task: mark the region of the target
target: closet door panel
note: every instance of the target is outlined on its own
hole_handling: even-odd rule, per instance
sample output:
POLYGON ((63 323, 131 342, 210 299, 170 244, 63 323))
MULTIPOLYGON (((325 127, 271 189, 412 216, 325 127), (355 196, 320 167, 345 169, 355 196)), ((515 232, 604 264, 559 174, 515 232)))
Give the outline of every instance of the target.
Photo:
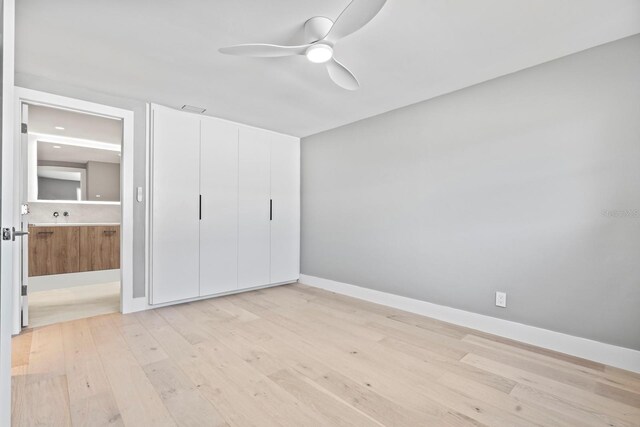
POLYGON ((265 285, 270 283, 270 222, 269 218, 270 208, 270 139, 271 133, 251 128, 241 127, 239 143, 239 195, 238 284, 239 289, 265 285))
POLYGON ((200 120, 197 116, 153 105, 152 116, 152 265, 151 271, 152 275, 151 303, 155 304, 181 300, 199 296, 199 168, 200 120))
POLYGON ((300 148, 299 139, 284 135, 275 135, 272 140, 271 147, 271 198, 273 202, 271 228, 271 283, 278 283, 297 280, 299 276, 300 226, 300 148))
POLYGON ((238 277, 238 125, 214 119, 203 118, 201 124, 201 183, 202 205, 200 228, 200 296, 209 295, 231 291, 237 289, 238 277))

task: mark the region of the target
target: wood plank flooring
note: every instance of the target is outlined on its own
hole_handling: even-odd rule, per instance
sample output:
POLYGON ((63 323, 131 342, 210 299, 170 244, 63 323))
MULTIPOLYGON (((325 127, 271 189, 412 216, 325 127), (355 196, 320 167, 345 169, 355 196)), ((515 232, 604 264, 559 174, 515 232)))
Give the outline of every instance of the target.
POLYGON ((12 417, 14 426, 101 426, 105 425, 148 426, 596 426, 640 426, 640 375, 423 317, 297 284, 174 306, 128 315, 112 314, 60 323, 28 331, 13 339, 12 417))

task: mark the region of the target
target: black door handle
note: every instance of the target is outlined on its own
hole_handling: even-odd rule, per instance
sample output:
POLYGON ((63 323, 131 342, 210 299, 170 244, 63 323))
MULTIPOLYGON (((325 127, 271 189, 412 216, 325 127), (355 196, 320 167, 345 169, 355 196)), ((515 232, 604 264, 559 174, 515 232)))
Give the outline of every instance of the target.
POLYGON ((270 221, 274 220, 273 219, 273 202, 271 198, 270 200, 270 221))

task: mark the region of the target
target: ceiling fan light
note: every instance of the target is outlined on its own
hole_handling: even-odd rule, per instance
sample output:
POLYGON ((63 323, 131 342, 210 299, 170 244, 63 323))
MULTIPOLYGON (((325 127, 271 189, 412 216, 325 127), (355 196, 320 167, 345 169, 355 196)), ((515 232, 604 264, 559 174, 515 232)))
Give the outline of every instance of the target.
POLYGON ((307 49, 305 54, 307 58, 310 62, 317 63, 323 63, 329 61, 333 55, 333 51, 332 47, 326 44, 319 43, 311 46, 307 49))

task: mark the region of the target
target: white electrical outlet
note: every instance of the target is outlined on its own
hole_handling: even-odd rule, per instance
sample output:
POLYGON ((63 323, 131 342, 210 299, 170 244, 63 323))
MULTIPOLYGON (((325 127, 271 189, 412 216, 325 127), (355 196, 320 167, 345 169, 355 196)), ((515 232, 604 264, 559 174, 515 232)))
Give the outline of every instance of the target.
POLYGON ((499 307, 505 307, 506 309, 507 301, 507 294, 504 292, 496 292, 495 301, 495 305, 499 307))

